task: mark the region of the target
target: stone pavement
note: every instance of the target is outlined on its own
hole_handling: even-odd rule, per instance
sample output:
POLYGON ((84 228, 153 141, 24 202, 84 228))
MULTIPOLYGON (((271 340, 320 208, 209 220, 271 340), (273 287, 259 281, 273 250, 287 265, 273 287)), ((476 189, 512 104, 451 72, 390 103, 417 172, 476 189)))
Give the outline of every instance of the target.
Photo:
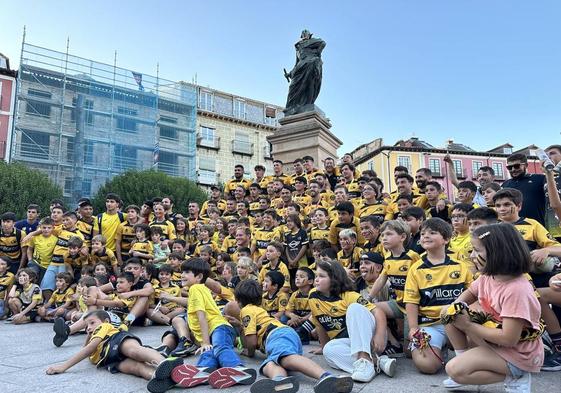
MULTIPOLYGON (((50 392, 95 393, 116 392, 146 392, 146 382, 140 378, 119 374, 113 375, 106 371, 96 369, 87 359, 63 374, 51 376, 44 374, 49 364, 62 362, 78 351, 83 344, 86 335, 72 336, 62 347, 57 348, 52 345, 52 325, 46 323, 17 326, 0 322, 0 392, 13 393, 50 392)), ((352 392, 402 392, 406 393, 447 392, 439 384, 446 376, 444 372, 431 376, 421 375, 414 369, 410 360, 399 359, 396 376, 392 379, 380 374, 369 384, 356 384, 352 392)), ((560 392, 560 373, 542 373, 533 377, 533 392, 560 392)), ((164 327, 149 327, 147 328, 133 328, 132 332, 138 335, 148 345, 158 345, 164 327)), ((299 374, 300 392, 312 393, 313 381, 299 374)), ((479 388, 483 392, 503 392, 502 385, 498 384, 479 388)), ((236 386, 227 391, 234 393, 242 393, 249 392, 249 386, 236 386)), ((261 360, 244 358, 250 366, 257 367, 261 360)), ((197 392, 209 392, 214 390, 208 386, 193 388, 197 392)), ((325 366, 322 356, 308 355, 325 366)), ((474 392, 478 391, 477 386, 466 390, 474 392)), ((186 360, 194 364, 195 358, 191 357, 186 360)), ((305 348, 309 353, 310 347, 305 348)))

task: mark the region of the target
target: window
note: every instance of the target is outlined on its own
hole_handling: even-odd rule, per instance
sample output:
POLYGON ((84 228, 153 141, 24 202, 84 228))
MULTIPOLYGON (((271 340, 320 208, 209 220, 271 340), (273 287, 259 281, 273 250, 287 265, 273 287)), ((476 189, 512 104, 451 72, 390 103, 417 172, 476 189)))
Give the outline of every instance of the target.
POLYGON ((52 94, 49 92, 44 91, 30 88, 29 90, 28 88, 28 95, 41 98, 50 99, 52 98, 52 94))
POLYGON ((398 156, 398 166, 403 166, 407 168, 409 172, 410 174, 412 170, 411 167, 411 161, 409 156, 398 156))
POLYGON ((173 124, 177 124, 178 119, 173 117, 161 115, 160 116, 159 120, 162 122, 172 123, 173 124))
POLYGON ((240 132, 235 132, 235 138, 233 141, 232 151, 237 153, 246 154, 250 155, 253 154, 253 145, 250 141, 249 134, 240 132))
POLYGON ((215 129, 209 127, 201 126, 201 133, 200 135, 202 140, 206 142, 213 143, 215 138, 215 129))
POLYGON ((74 154, 75 144, 74 137, 64 137, 65 140, 66 138, 66 155, 67 161, 72 162, 74 161, 74 154))
POLYGON ((31 115, 47 117, 50 117, 51 111, 51 105, 48 103, 28 99, 26 105, 26 113, 31 115))
POLYGON ((64 194, 69 195, 71 195, 73 190, 73 178, 69 177, 66 177, 64 183, 64 194))
POLYGON ((87 139, 84 143, 84 165, 93 165, 94 161, 94 155, 93 153, 94 149, 94 145, 93 141, 87 139))
POLYGON ((176 140, 178 139, 178 129, 170 126, 163 125, 159 125, 160 135, 161 138, 164 138, 176 140))
POLYGON ((374 161, 372 160, 368 162, 368 169, 372 171, 374 171, 374 161))
POLYGON ((429 169, 435 177, 441 175, 441 173, 440 160, 431 158, 430 160, 429 158, 429 169))
POLYGON ((239 99, 234 99, 233 106, 233 111, 234 117, 240 118, 241 119, 245 119, 246 117, 246 102, 239 99))
POLYGON ((126 116, 138 116, 138 111, 134 109, 123 107, 118 107, 118 114, 123 116, 118 116, 116 119, 117 123, 116 128, 121 131, 128 132, 137 132, 137 121, 126 116))
POLYGON ((500 163, 495 162, 495 163, 492 164, 493 171, 494 169, 495 177, 498 179, 504 179, 503 165, 500 163))
POLYGON ((216 184, 217 180, 216 171, 216 160, 212 157, 199 156, 198 179, 199 183, 211 185, 216 184))
POLYGON ((174 176, 178 176, 178 159, 177 154, 171 152, 165 151, 160 150, 159 154, 158 169, 170 175, 174 176))
POLYGON ((213 111, 213 94, 210 92, 202 90, 200 90, 199 97, 199 107, 204 110, 209 111, 213 111))
POLYGON ((477 174, 479 170, 483 165, 484 164, 480 161, 472 161, 472 175, 475 179, 477 176, 477 174))
POLYGON ((82 183, 82 190, 81 195, 85 197, 87 197, 91 196, 92 182, 91 180, 83 180, 82 183))
POLYGON ((135 169, 137 165, 137 148, 130 146, 118 144, 114 146, 114 169, 120 170, 135 169))
POLYGON ((50 138, 49 134, 41 132, 33 131, 23 131, 21 137, 21 141, 20 154, 25 157, 41 159, 49 159, 49 152, 50 138))
POLYGON ((462 165, 462 161, 460 160, 453 160, 453 164, 455 172, 457 177, 464 177, 462 165))
MULTIPOLYGON (((93 100, 89 99, 84 99, 83 102, 83 107, 86 125, 93 125, 94 123, 93 117, 94 117, 92 110, 93 110, 93 100)), ((77 120, 76 115, 77 111, 76 109, 78 102, 77 98, 75 96, 72 101, 73 109, 72 107, 71 116, 71 120, 74 122, 78 121, 77 120)))
POLYGON ((265 110, 265 124, 272 125, 276 125, 276 109, 271 107, 266 107, 265 110))

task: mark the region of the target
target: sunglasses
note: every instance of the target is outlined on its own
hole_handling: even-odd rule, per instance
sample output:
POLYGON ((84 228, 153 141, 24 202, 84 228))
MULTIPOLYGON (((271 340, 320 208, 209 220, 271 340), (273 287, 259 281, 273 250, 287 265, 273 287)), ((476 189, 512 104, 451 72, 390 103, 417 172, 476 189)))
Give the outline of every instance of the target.
POLYGON ((522 165, 523 164, 518 163, 517 164, 507 165, 506 166, 507 170, 512 171, 510 170, 516 169, 520 169, 522 165))

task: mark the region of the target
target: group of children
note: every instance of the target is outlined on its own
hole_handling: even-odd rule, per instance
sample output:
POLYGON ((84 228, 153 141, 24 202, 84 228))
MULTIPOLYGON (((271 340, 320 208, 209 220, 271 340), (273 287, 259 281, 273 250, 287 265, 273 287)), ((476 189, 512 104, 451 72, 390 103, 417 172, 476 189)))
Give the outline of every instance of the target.
MULTIPOLYGON (((561 328, 551 305, 561 305, 561 276, 554 274, 561 247, 537 221, 517 216, 523 201, 521 192, 509 188, 486 193, 488 208, 473 203, 474 193, 469 183, 460 188, 461 202, 452 205, 442 197, 439 183, 427 181, 424 192, 412 189, 411 175, 397 174, 398 193, 383 201, 378 179, 361 174, 362 184, 328 187, 328 176, 316 173, 309 181, 307 176, 277 177, 262 184, 233 179, 224 190, 233 194, 225 201, 215 187, 201 212, 196 201, 189 204, 187 218, 173 212, 172 197, 154 198, 140 208, 131 204, 121 211, 122 202, 114 193, 107 196, 106 211, 94 217, 89 199, 80 200, 77 211, 64 211, 61 203, 52 203, 50 216, 30 223, 18 230, 14 213, 3 213, 0 252, 0 313, 13 324, 41 321, 53 322, 54 346, 61 346, 72 334, 87 332, 86 346, 65 363, 49 367, 47 374, 61 373, 88 356, 96 366, 148 379, 148 391, 163 392, 175 386, 187 388, 205 384, 220 388, 249 383, 253 393, 298 392, 299 380, 288 373, 296 370, 316 380, 315 392, 351 392, 354 382, 368 383, 380 372, 392 378, 396 372, 396 357, 408 355, 421 373, 435 374, 445 366, 449 378, 442 383, 447 389, 504 381, 506 391, 530 392, 532 372, 560 370, 561 328), (158 348, 145 347, 128 329, 152 324, 169 325, 158 348), (347 374, 335 375, 303 355, 303 345, 318 341, 314 354, 323 356, 329 366, 347 374), (266 378, 256 380, 257 372, 243 364, 243 356, 253 357, 258 348, 266 356, 259 370, 266 378), (182 358, 200 353, 196 364, 185 363, 182 358), (454 350, 456 356, 447 362, 449 348, 454 350), (544 356, 544 330, 549 352, 544 356)), ((356 171, 348 162, 341 168, 347 177, 356 171)))

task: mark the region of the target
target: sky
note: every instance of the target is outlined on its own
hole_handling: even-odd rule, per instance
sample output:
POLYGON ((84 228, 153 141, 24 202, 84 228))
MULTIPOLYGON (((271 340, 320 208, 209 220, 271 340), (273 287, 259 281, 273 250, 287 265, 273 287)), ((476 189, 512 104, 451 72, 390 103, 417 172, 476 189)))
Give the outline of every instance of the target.
POLYGON ((386 145, 414 136, 440 148, 450 139, 484 151, 508 142, 517 149, 533 144, 544 147, 561 141, 561 2, 554 0, 536 2, 513 0, 449 0, 293 1, 242 0, 168 1, 123 0, 119 1, 1 1, 0 52, 10 57, 13 69, 18 67, 24 24, 27 30, 26 42, 64 52, 68 36, 72 54, 111 64, 116 50, 118 66, 153 75, 159 62, 160 77, 173 80, 197 81, 200 85, 279 105, 285 105, 288 86, 281 70, 293 68, 295 59, 294 44, 305 27, 325 42, 322 89, 316 103, 332 121, 332 130, 344 143, 340 154, 381 136, 386 145))

